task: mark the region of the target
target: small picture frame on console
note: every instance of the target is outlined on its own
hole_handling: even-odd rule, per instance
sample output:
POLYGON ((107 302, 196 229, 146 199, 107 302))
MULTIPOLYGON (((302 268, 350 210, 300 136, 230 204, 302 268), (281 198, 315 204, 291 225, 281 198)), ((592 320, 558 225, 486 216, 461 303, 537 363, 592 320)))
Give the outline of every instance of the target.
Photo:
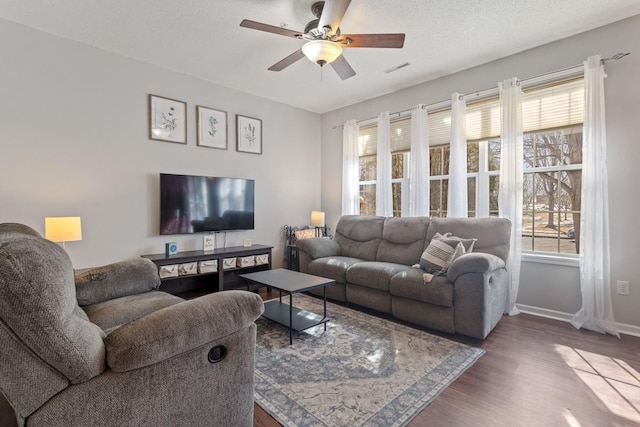
POLYGON ((259 119, 249 117, 241 115, 236 115, 236 128, 237 150, 239 152, 243 152, 257 154, 262 154, 262 121, 259 119))

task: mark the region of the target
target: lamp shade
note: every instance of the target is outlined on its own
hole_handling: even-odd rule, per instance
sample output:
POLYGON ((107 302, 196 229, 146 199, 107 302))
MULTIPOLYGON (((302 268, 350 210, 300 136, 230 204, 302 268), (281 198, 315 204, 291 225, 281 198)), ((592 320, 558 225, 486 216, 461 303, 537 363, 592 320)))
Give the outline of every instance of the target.
POLYGON ((54 242, 65 242, 82 240, 81 219, 80 217, 45 217, 45 238, 54 242))
POLYGON ((332 62, 338 58, 342 53, 342 47, 337 43, 326 40, 314 40, 306 43, 302 48, 302 52, 309 60, 322 66, 332 62))
POLYGON ((311 214, 311 221, 310 225, 314 227, 324 227, 325 225, 325 213, 321 211, 312 211, 311 214))

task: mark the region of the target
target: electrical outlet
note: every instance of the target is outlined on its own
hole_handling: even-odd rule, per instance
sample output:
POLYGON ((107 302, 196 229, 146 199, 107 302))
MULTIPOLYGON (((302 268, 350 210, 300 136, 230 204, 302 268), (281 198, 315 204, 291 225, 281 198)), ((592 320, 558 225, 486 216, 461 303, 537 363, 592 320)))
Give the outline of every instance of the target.
POLYGON ((619 281, 621 280, 617 281, 617 293, 621 295, 629 295, 630 291, 629 286, 629 282, 627 281, 619 281))

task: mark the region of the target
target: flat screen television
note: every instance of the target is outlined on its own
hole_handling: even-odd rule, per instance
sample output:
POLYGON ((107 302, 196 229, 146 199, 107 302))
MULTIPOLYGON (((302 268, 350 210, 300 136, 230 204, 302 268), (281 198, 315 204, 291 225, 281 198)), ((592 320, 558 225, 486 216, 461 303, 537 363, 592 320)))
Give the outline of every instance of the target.
POLYGON ((255 181, 247 179, 168 174, 160 173, 160 235, 199 233, 197 232, 217 232, 239 230, 253 230, 254 226, 255 181))

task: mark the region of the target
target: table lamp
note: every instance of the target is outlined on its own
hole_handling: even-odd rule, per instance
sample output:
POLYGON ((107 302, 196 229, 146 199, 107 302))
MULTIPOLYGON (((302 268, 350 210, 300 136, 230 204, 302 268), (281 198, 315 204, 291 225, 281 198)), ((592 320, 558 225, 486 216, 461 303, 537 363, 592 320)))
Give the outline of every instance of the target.
POLYGON ((325 213, 321 211, 311 211, 311 219, 310 226, 315 227, 316 233, 316 237, 322 237, 326 235, 325 222, 325 213))
POLYGON ((76 241, 82 240, 81 219, 80 217, 45 217, 45 238, 57 243, 61 243, 63 248, 65 248, 65 242, 76 241))

